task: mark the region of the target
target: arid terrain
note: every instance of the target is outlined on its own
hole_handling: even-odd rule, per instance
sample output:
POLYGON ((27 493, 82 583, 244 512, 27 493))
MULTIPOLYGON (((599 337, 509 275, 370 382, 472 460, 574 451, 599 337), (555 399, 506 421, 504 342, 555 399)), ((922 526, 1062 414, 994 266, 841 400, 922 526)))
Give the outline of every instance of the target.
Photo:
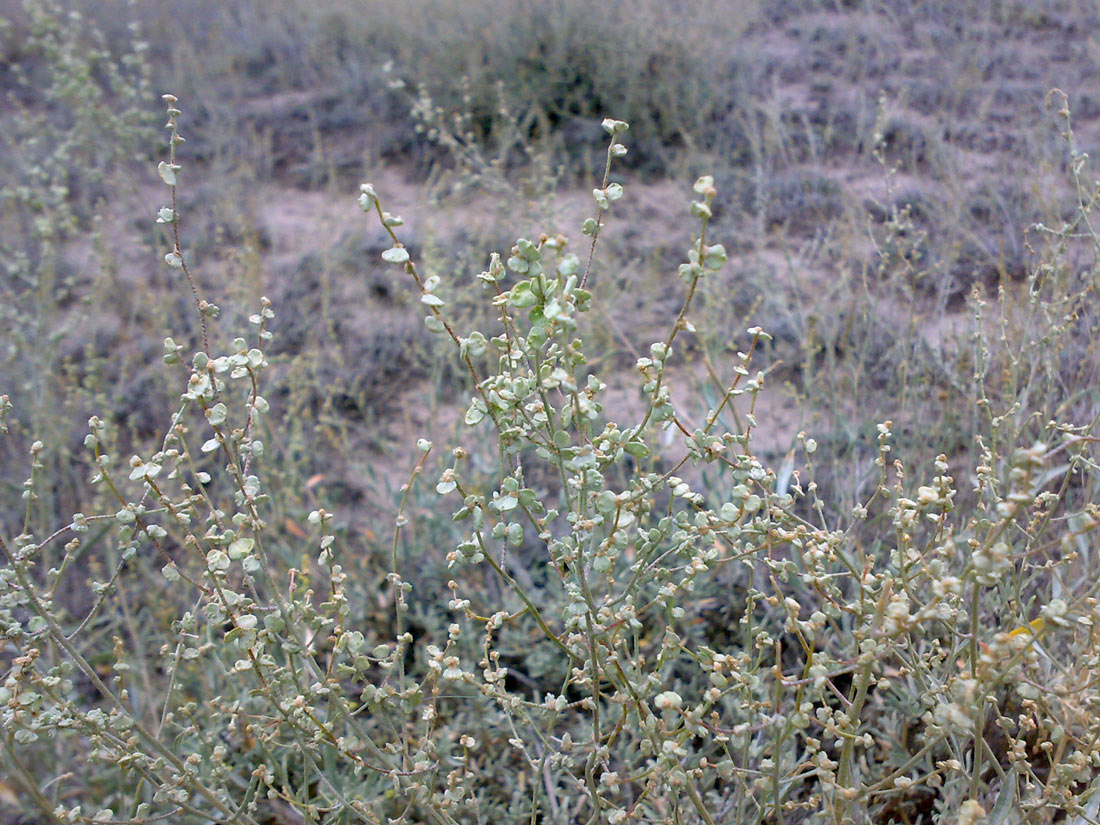
MULTIPOLYGON (((920 480, 940 452, 960 479, 970 479, 975 458, 973 330, 1026 312, 1028 290, 1044 249, 1062 243, 1061 267, 1094 286, 1068 313, 1095 314, 1097 277, 1088 226, 1065 238, 1051 236, 1096 190, 1096 173, 1083 156, 1100 158, 1100 6, 1090 0, 750 0, 620 3, 590 11, 581 2, 300 2, 0 1, 0 391, 15 405, 0 450, 0 481, 14 502, 27 475, 29 444, 45 442, 38 462, 52 481, 30 505, 27 522, 95 510, 102 494, 85 488, 87 418, 100 415, 123 457, 155 448, 168 430, 186 375, 162 363, 166 335, 193 352, 201 336, 188 283, 162 262, 172 237, 155 219, 167 196, 156 166, 166 156, 162 93, 180 98, 179 231, 199 291, 222 310, 210 333, 220 348, 242 334, 266 295, 275 311, 264 392, 280 425, 266 435, 274 499, 270 519, 285 558, 296 559, 316 507, 331 510, 355 571, 378 577, 390 550, 394 509, 417 461, 420 436, 448 449, 456 440, 472 388, 443 339, 426 331, 417 286, 379 257, 391 240, 357 205, 360 183, 372 182, 421 272, 441 278, 439 292, 469 329, 493 326, 474 276, 522 237, 563 234, 583 261, 590 241, 580 231, 603 172, 606 116, 631 120, 627 156, 611 175, 626 191, 608 215, 592 268, 593 309, 583 328, 592 370, 611 373, 605 416, 629 418, 644 407, 634 363, 666 332, 685 294, 677 275, 700 224, 688 211, 695 179, 712 174, 717 193, 707 237, 730 255, 723 272, 703 282, 668 369, 672 395, 688 422, 702 420, 755 326, 771 334, 751 362, 768 377, 756 401, 753 451, 769 467, 791 461, 801 433, 820 445, 814 474, 829 512, 849 512, 874 489, 875 424, 892 419, 899 456, 920 480)), ((1100 343, 1078 335, 1051 355, 1059 415, 1084 426, 1099 412, 1100 343)), ((45 822, 14 811, 16 795, 0 777, 0 823, 45 822)), ((422 590, 445 592, 446 573, 438 559, 419 566, 422 590)), ((927 799, 901 800, 891 821, 920 821, 927 799)), ((0 508, 0 533, 17 535, 26 514, 16 506, 0 508)), ((424 495, 406 504, 413 521, 439 516, 435 500, 424 495)), ((433 523, 414 535, 427 545, 453 536, 433 523)), ((369 621, 393 607, 379 584, 369 621)), ((420 604, 415 622, 429 626, 437 608, 420 604)), ((703 470, 688 469, 692 483, 713 484, 703 470)))

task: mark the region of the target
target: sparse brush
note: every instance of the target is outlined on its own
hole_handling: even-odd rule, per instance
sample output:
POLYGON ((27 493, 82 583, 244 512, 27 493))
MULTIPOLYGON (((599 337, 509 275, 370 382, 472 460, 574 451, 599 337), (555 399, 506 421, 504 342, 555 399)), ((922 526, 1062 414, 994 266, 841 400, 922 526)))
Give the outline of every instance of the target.
MULTIPOLYGON (((359 189, 367 240, 333 232, 334 247, 284 257, 272 301, 259 297, 261 233, 249 226, 251 206, 207 208, 190 179, 231 158, 235 120, 271 116, 206 105, 204 128, 229 131, 184 144, 177 98, 166 94, 169 152, 146 172, 161 186, 162 208, 138 216, 176 298, 148 311, 112 264, 119 245, 97 196, 143 147, 144 46, 126 50, 53 0, 31 0, 23 56, 36 55, 60 127, 25 100, 6 143, 16 161, 0 177, 5 275, 0 544, 0 820, 14 798, 29 821, 151 823, 815 823, 1094 823, 1100 810, 1100 495, 1100 313, 1097 308, 1095 205, 1100 195, 1061 92, 1049 95, 1072 199, 1033 211, 1027 181, 955 192, 946 207, 904 179, 917 166, 951 178, 949 140, 891 116, 885 95, 875 113, 762 111, 739 98, 732 113, 715 114, 713 90, 622 80, 666 42, 690 84, 714 77, 714 38, 648 29, 648 1, 598 11, 566 0, 530 12, 508 41, 509 16, 477 3, 486 48, 428 55, 424 67, 455 66, 420 103, 420 121, 453 159, 434 194, 467 210, 462 247, 397 215, 380 179, 359 189), (625 121, 603 119, 604 147, 564 151, 573 160, 600 152, 599 176, 568 239, 553 196, 568 175, 533 132, 595 116, 622 83, 643 130, 686 152, 656 161, 665 170, 725 157, 726 166, 657 205, 636 203, 646 162, 625 121), (875 162, 885 196, 854 204, 822 158, 849 143, 875 162), (689 225, 673 254, 651 228, 677 215, 689 225), (490 59, 514 72, 510 89, 465 69, 490 59), (628 49, 611 54, 593 18, 621 24, 628 49), (696 130, 734 121, 736 148, 696 130), (565 42, 586 44, 594 62, 573 67, 565 42), (210 267, 235 275, 215 302, 210 267), (233 255, 209 248, 231 223, 233 255), (72 251, 91 249, 98 267, 75 267, 72 251), (559 73, 576 67, 579 86, 562 88, 559 73)), ((280 71, 305 88, 325 45, 339 44, 352 87, 362 49, 344 11, 274 4, 218 10, 242 20, 243 66, 275 88, 280 71)), ((780 3, 756 9, 813 45, 805 58, 827 69, 839 55, 874 46, 856 79, 875 79, 898 50, 874 40, 874 25, 848 28, 780 3)), ((291 177, 312 182, 353 167, 279 140, 303 133, 300 123, 272 138, 261 164, 304 163, 291 177)), ((376 23, 406 70, 433 28, 417 29, 408 10, 376 23)), ((993 51, 993 23, 1053 25, 1042 3, 971 14, 993 51)), ((944 9, 930 3, 914 38, 939 37, 944 9)), ((878 3, 869 21, 920 14, 878 3)), ((191 41, 153 48, 181 60, 191 41)), ((443 0, 422 0, 417 8, 456 12, 443 0)), ((345 110, 329 99, 309 116, 345 110)))
POLYGON ((606 169, 576 253, 561 234, 519 239, 476 276, 493 322, 472 330, 450 313, 448 280, 422 271, 401 239, 402 220, 384 209, 383 194, 364 183, 358 201, 392 241, 379 256, 412 283, 429 329, 450 346, 470 393, 459 434, 442 459, 427 438, 395 501, 387 556, 355 559, 335 514, 320 506, 284 532, 278 453, 268 449, 294 426, 277 418, 263 394, 273 309, 265 298, 249 333, 225 345, 210 326, 218 314, 191 272, 179 199, 179 108, 167 95, 171 156, 158 167, 171 199, 156 217, 168 230, 166 265, 188 283, 203 331, 194 355, 167 337, 164 358, 184 389, 156 449, 119 462, 107 424, 93 416, 86 439, 99 508, 44 529, 32 515, 34 498, 49 484, 40 441, 32 445, 23 528, 1 539, 0 599, 5 669, 0 694, 6 776, 45 819, 62 822, 514 822, 831 822, 1001 817, 1000 821, 1090 821, 1100 764, 1097 560, 1089 548, 1098 526, 1095 398, 1065 382, 1059 353, 1097 319, 1087 301, 1096 285, 1061 264, 1073 244, 1100 246, 1088 223, 1094 197, 1084 187, 1084 158, 1071 147, 1081 209, 1065 227, 1036 230, 1047 238, 1022 303, 973 297, 971 450, 912 469, 895 457, 893 424, 874 422, 865 461, 873 481, 840 512, 819 480, 819 442, 802 432, 786 463, 773 468, 753 450, 768 375, 752 365, 771 336, 758 327, 737 335, 744 350, 714 372, 722 381, 696 410, 674 403, 678 354, 693 334, 702 287, 727 265, 727 250, 711 236, 715 181, 699 177, 689 209, 698 228, 677 271, 682 301, 665 334, 634 364, 641 404, 610 419, 606 378, 587 357, 598 237, 628 191, 613 174, 628 125, 607 119, 606 169))

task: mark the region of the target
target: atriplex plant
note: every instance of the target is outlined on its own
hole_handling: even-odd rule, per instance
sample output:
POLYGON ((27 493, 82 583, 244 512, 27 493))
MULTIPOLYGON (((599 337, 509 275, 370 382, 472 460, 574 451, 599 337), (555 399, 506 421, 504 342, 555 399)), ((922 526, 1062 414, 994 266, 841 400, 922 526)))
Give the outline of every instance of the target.
MULTIPOLYGON (((86 442, 107 507, 49 531, 0 538, 0 621, 6 669, 0 695, 6 771, 43 816, 57 822, 666 822, 670 823, 867 822, 925 814, 941 821, 975 822, 992 811, 997 822, 1095 821, 1100 754, 1097 561, 1087 541, 1097 526, 1095 417, 1083 423, 1029 416, 1025 381, 1014 385, 1003 376, 1037 373, 1082 317, 1090 286, 1057 265, 1072 239, 1087 231, 1092 199, 1082 198, 1078 220, 1060 230, 1030 282, 1026 345, 990 340, 980 312, 975 328, 976 401, 982 423, 971 490, 959 491, 946 456, 937 458, 927 483, 913 486, 891 454, 890 422, 878 425, 877 489, 849 515, 826 512, 812 480, 814 439, 800 435, 806 473, 780 478, 752 452, 763 374, 748 367, 766 332, 750 328, 715 406, 695 416, 672 403, 673 350, 688 335, 699 282, 726 264, 726 251, 707 237, 716 190, 707 176, 694 184, 699 231, 678 271, 686 296, 668 332, 637 364, 643 404, 625 423, 606 419, 606 382, 588 368, 582 333, 599 234, 623 187, 610 178, 627 124, 606 119, 610 145, 582 260, 559 234, 522 239, 478 276, 500 321, 495 331, 461 331, 448 316, 443 278, 418 270, 374 187, 362 186, 359 205, 379 218, 394 243, 381 256, 416 282, 431 330, 450 340, 471 380, 467 443, 454 447, 435 487, 464 534, 452 547, 433 547, 452 571, 447 607, 453 619, 441 638, 419 638, 407 625, 413 578, 403 561, 409 508, 433 447, 426 439, 396 517, 388 580, 394 612, 392 639, 369 639, 357 612, 378 588, 347 576, 331 513, 319 508, 309 518, 321 537, 299 569, 288 569, 270 552, 262 432, 279 432, 260 391, 271 306, 253 316, 253 343, 238 337, 223 355, 205 325, 218 311, 199 294, 183 249, 176 198, 180 111, 167 95, 171 154, 158 168, 172 199, 156 216, 172 233, 166 263, 188 279, 203 326, 201 349, 182 367, 183 346, 165 339, 166 361, 182 368, 187 383, 159 450, 117 471, 104 422, 93 417, 86 442), (88 568, 84 544, 104 548, 89 610, 76 616, 60 598, 88 568), (702 464, 717 468, 725 486, 702 493, 688 480, 702 464), (471 459, 489 453, 497 469, 486 475, 471 459), (674 446, 657 448, 670 429, 674 446)), ((35 444, 26 499, 42 486, 35 444)))

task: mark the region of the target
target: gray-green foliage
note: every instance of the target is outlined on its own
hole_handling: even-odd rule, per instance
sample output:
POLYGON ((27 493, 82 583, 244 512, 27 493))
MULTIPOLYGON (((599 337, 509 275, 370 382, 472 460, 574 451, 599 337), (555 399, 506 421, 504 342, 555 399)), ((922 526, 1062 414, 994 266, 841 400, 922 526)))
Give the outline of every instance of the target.
POLYGON ((5 104, 11 107, 0 142, 6 160, 0 196, 7 217, 0 257, 7 277, 16 283, 34 284, 48 275, 56 276, 58 244, 86 226, 98 202, 116 184, 111 178, 148 147, 151 133, 149 69, 143 55, 148 48, 136 23, 131 29, 130 50, 113 55, 95 21, 52 0, 30 0, 24 4, 29 26, 26 41, 20 44, 19 60, 12 65, 14 83, 5 96, 5 104))
MULTIPOLYGON (((125 50, 111 50, 95 20, 52 0, 29 0, 22 4, 27 26, 12 47, 9 82, 0 94, 4 114, 0 131, 0 295, 0 381, 6 390, 24 399, 14 417, 16 430, 50 442, 41 458, 57 481, 48 494, 41 490, 43 512, 70 500, 61 471, 70 457, 66 455, 68 428, 56 411, 84 395, 107 401, 99 391, 122 371, 123 363, 104 364, 88 341, 99 330, 78 308, 90 296, 117 290, 109 262, 113 250, 98 221, 103 201, 116 197, 127 168, 149 151, 154 134, 146 46, 139 27, 131 27, 125 50)), ((2 449, 3 463, 10 467, 11 452, 2 449)))
MULTIPOLYGON (((975 821, 997 798, 1019 802, 1003 821, 1043 821, 1086 804, 1100 764, 1097 623, 1095 411, 1083 420, 1072 405, 1031 413, 1058 344, 1095 320, 1084 307, 1095 286, 1059 267, 1059 255, 1084 232, 1092 201, 1083 198, 1077 221, 1059 229, 1028 285, 1025 338, 988 336, 987 305, 975 298, 974 360, 977 446, 973 468, 936 457, 919 484, 892 457, 891 423, 876 424, 873 490, 847 514, 828 509, 813 479, 817 442, 802 433, 794 471, 769 467, 752 449, 766 374, 751 364, 768 333, 749 328, 713 403, 699 411, 674 402, 677 358, 691 333, 699 284, 726 264, 726 250, 708 234, 716 190, 709 176, 698 179, 689 208, 699 227, 678 269, 682 308, 637 364, 638 406, 608 413, 608 376, 589 367, 592 264, 604 222, 630 190, 611 177, 627 124, 608 119, 607 163, 576 253, 560 234, 519 240, 476 277, 496 320, 492 328, 462 330, 449 314, 447 281, 420 271, 374 186, 363 185, 358 203, 383 224, 394 244, 380 256, 417 286, 429 328, 448 344, 469 378, 463 437, 437 465, 427 439, 398 501, 384 583, 356 580, 332 512, 313 510, 307 558, 292 566, 277 552, 266 434, 281 431, 263 394, 272 306, 263 301, 249 333, 223 346, 210 334, 191 358, 169 337, 164 356, 182 390, 158 448, 119 466, 105 422, 93 417, 85 440, 104 507, 45 528, 32 519, 0 543, 0 623, 5 667, 0 706, 6 772, 43 816, 57 821, 194 822, 865 822, 912 816, 930 793, 940 821, 975 821), (425 545, 413 517, 446 507, 452 543, 425 545), (416 593, 416 557, 447 568, 446 592, 416 593), (63 594, 85 589, 72 575, 90 569, 89 607, 76 612, 63 594), (363 626, 362 616, 380 598, 393 613, 390 626, 363 626), (446 618, 413 624, 419 609, 446 618)), ((159 168, 172 200, 157 216, 172 229, 166 265, 189 280, 200 316, 215 316, 190 274, 176 196, 179 109, 168 95, 172 154, 159 168)), ((27 498, 47 483, 35 443, 27 498)))
POLYGON ((646 151, 637 162, 659 167, 669 159, 662 150, 698 140, 710 122, 727 114, 731 104, 725 92, 734 85, 739 96, 746 96, 748 68, 733 45, 760 16, 759 4, 751 0, 732 2, 653 3, 641 0, 595 6, 559 0, 512 7, 490 2, 468 2, 458 5, 446 0, 423 0, 416 11, 426 23, 412 27, 399 18, 390 22, 377 47, 396 61, 396 73, 418 90, 416 113, 423 117, 438 104, 440 112, 466 112, 470 134, 483 141, 509 142, 509 113, 521 133, 540 139, 565 135, 567 152, 587 152, 587 147, 574 145, 577 131, 590 138, 589 125, 612 113, 630 120, 646 151), (710 29, 710 37, 682 37, 682 33, 710 29))

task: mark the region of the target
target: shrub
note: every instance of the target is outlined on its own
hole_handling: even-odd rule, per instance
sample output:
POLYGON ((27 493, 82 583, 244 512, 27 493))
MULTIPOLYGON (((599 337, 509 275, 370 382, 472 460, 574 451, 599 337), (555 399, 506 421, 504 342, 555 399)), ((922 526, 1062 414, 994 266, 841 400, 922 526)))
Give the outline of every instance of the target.
MULTIPOLYGON (((117 180, 136 158, 147 159, 154 134, 145 46, 140 28, 131 28, 125 48, 113 49, 95 21, 52 0, 25 2, 23 27, 11 33, 11 51, 6 51, 0 106, 4 113, 0 137, 0 326, 0 386, 23 400, 8 422, 17 433, 49 444, 36 458, 52 481, 39 489, 32 513, 52 521, 58 513, 74 509, 74 487, 66 473, 81 438, 65 420, 89 404, 102 408, 117 402, 117 381, 140 370, 140 357, 132 359, 117 346, 124 335, 115 319, 86 311, 87 304, 114 291, 112 260, 117 251, 108 225, 100 221, 103 200, 117 191, 117 180)), ((11 471, 24 461, 10 440, 0 446, 0 477, 6 485, 22 481, 11 471)), ((14 510, 0 515, 3 528, 17 530, 14 510)), ((129 295, 115 296, 115 306, 126 306, 129 295)), ((137 413, 142 402, 129 397, 128 406, 137 413)))
MULTIPOLYGON (((478 274, 495 327, 464 330, 449 312, 449 282, 420 270, 375 187, 364 183, 358 201, 391 238, 380 257, 415 284, 429 329, 449 345, 470 383, 462 437, 442 458, 427 439, 396 501, 389 558, 365 562, 350 555, 331 511, 313 509, 297 553, 287 552, 272 517, 284 505, 271 493, 268 445, 296 423, 276 419, 262 393, 274 308, 263 300, 247 334, 222 345, 181 243, 177 99, 168 95, 170 156, 157 167, 171 199, 157 214, 171 241, 164 263, 188 282, 202 331, 194 354, 167 337, 164 357, 184 387, 157 449, 119 466, 109 427, 93 416, 86 439, 99 508, 44 529, 28 515, 19 534, 0 540, 0 620, 5 668, 0 703, 6 773, 46 820, 65 822, 731 822, 954 821, 1085 821, 1094 816, 1099 761, 1096 560, 1096 345, 1076 346, 1076 336, 1097 330, 1094 272, 1071 264, 1097 250, 1082 156, 1071 146, 1080 209, 1064 227, 1037 230, 1047 242, 1020 296, 972 297, 975 319, 969 361, 972 447, 915 468, 895 459, 892 422, 869 423, 871 487, 845 512, 830 504, 816 477, 817 440, 802 432, 788 463, 770 468, 753 451, 767 373, 752 366, 770 339, 760 327, 735 334, 742 345, 707 404, 673 404, 677 354, 692 335, 699 290, 726 264, 726 250, 710 236, 714 180, 700 177, 690 207, 699 228, 677 270, 684 298, 666 333, 636 362, 640 407, 612 412, 586 340, 599 235, 625 189, 610 176, 628 126, 609 118, 606 163, 579 254, 557 233, 519 240, 478 274)), ((51 484, 35 441, 24 496, 27 508, 51 484)))

